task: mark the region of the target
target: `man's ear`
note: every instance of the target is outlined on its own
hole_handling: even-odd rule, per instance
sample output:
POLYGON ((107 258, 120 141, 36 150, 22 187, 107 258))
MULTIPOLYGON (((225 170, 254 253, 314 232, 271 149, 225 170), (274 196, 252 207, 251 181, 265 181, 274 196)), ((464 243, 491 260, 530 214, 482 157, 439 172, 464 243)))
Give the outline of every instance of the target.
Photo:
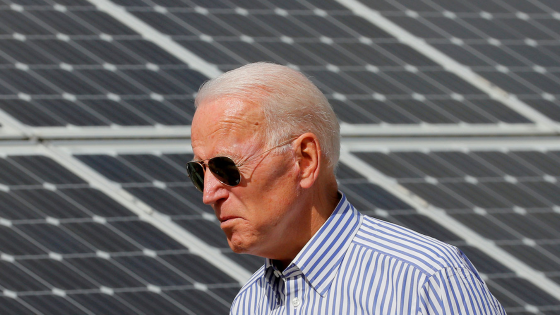
POLYGON ((296 147, 295 150, 296 160, 298 164, 300 173, 300 184, 302 188, 311 188, 319 176, 319 174, 321 163, 321 148, 317 137, 312 133, 306 133, 297 138, 295 142, 296 147))

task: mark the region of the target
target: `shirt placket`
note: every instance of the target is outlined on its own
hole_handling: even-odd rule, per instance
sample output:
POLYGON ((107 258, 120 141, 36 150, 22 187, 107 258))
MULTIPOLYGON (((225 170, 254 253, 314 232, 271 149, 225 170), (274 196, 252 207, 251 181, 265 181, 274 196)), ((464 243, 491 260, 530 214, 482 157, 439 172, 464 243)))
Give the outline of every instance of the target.
POLYGON ((296 315, 301 314, 302 307, 304 302, 303 298, 304 296, 303 292, 304 292, 302 284, 302 275, 301 275, 285 278, 286 298, 286 307, 287 311, 286 314, 291 315, 296 315))

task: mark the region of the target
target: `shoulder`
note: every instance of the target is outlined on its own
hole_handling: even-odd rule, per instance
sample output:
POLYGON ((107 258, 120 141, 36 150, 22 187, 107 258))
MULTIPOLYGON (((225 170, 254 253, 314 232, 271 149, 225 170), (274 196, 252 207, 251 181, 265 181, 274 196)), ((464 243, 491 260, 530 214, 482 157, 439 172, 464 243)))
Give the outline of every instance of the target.
POLYGON ((366 248, 372 256, 382 257, 392 265, 404 265, 417 271, 414 276, 418 281, 415 290, 419 297, 417 301, 420 313, 425 314, 447 314, 449 310, 461 310, 456 314, 505 314, 504 309, 491 293, 477 271, 464 254, 456 247, 398 225, 365 216, 362 224, 353 242, 357 246, 366 248))
POLYGON ((456 247, 398 225, 384 221, 365 216, 361 226, 354 239, 356 245, 363 246, 375 252, 380 255, 388 256, 402 263, 410 265, 428 277, 447 267, 458 268, 469 268, 472 266, 464 260, 464 256, 460 250, 456 247))
POLYGON ((469 269, 465 268, 461 268, 447 267, 440 270, 427 279, 419 292, 419 309, 421 314, 447 314, 451 310, 456 310, 455 314, 481 314, 504 315, 507 313, 497 299, 493 296, 484 282, 480 279, 476 273, 469 269))
POLYGON ((258 297, 256 295, 261 291, 257 289, 262 287, 264 279, 264 273, 265 269, 264 265, 259 269, 257 270, 240 290, 234 300, 231 307, 231 312, 237 314, 235 311, 244 308, 245 301, 253 300, 258 297))

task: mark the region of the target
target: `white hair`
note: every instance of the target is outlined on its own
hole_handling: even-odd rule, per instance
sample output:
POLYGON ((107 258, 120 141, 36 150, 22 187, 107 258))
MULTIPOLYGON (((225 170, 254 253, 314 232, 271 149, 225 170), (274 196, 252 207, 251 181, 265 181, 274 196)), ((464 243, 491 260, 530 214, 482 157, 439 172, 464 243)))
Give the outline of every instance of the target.
POLYGON ((340 151, 340 127, 336 116, 329 102, 320 90, 305 76, 301 73, 288 67, 270 63, 259 62, 246 65, 227 72, 207 82, 201 86, 195 100, 195 107, 198 108, 202 103, 226 97, 235 98, 246 101, 253 102, 262 106, 265 117, 266 135, 265 140, 267 145, 271 147, 277 145, 293 136, 298 136, 307 132, 315 134, 318 138, 322 153, 328 165, 334 169, 338 162, 340 151))

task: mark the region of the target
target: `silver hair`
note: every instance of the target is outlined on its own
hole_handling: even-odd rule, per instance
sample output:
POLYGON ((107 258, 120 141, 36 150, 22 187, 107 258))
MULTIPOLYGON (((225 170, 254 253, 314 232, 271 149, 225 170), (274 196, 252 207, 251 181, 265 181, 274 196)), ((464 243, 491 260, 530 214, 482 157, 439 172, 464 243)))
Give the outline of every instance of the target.
POLYGON ((246 65, 227 72, 203 84, 199 90, 195 100, 195 107, 198 108, 202 103, 226 97, 233 98, 256 103, 261 105, 265 114, 266 136, 266 144, 271 147, 285 141, 288 137, 300 135, 307 132, 315 134, 318 138, 322 153, 328 165, 334 169, 338 163, 340 152, 340 127, 336 116, 329 102, 320 90, 305 76, 301 73, 288 67, 264 62, 259 62, 246 65))

